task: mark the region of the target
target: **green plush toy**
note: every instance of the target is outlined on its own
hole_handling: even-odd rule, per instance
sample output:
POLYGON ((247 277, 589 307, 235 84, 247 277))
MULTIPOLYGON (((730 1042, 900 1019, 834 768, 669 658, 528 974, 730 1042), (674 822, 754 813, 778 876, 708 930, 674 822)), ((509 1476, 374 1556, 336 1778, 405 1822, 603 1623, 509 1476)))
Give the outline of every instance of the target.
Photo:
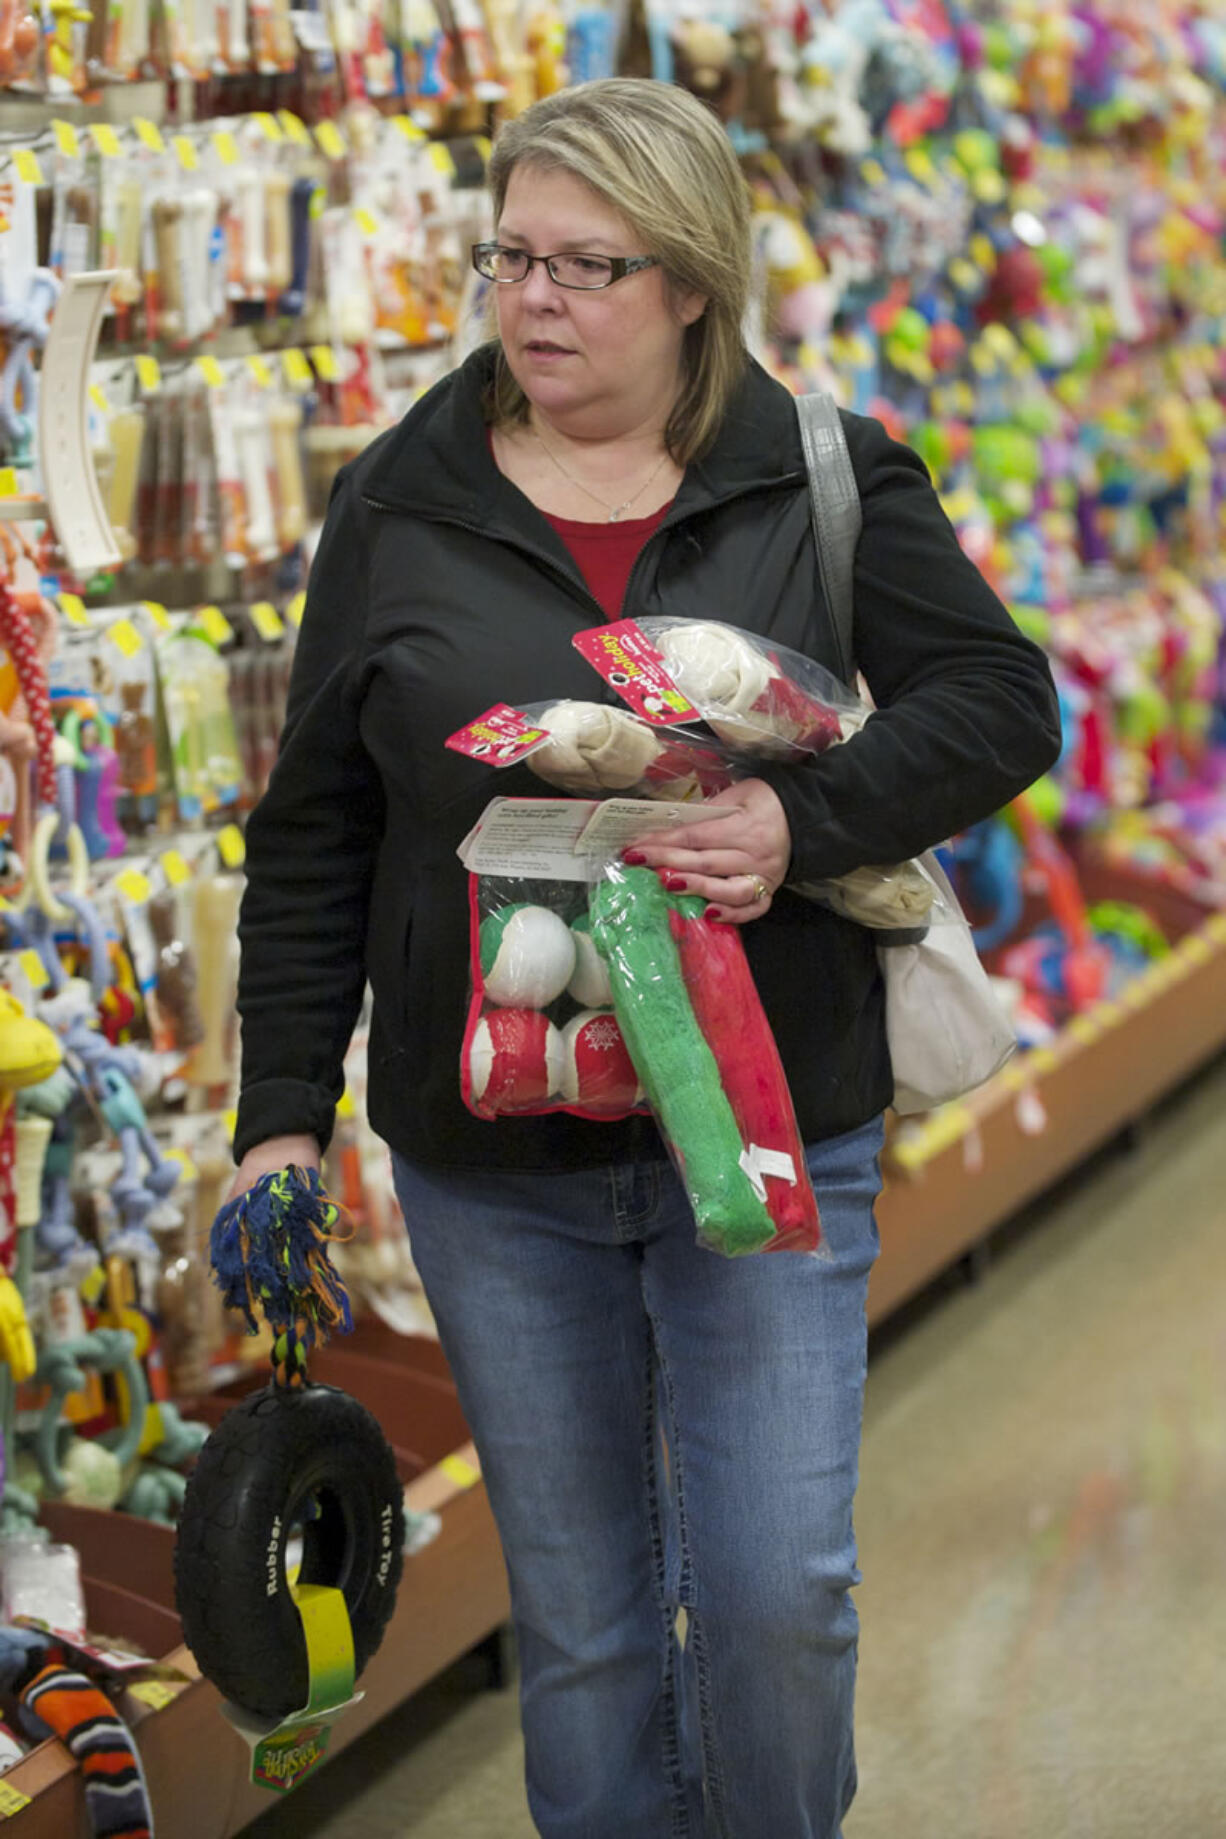
POLYGON ((713 1056, 694 1016, 671 926, 671 907, 657 874, 648 868, 624 868, 597 883, 590 897, 591 935, 608 969, 615 1013, 649 1102, 678 1163, 694 1209, 699 1239, 726 1256, 758 1251, 774 1237, 774 1224, 740 1163, 744 1145, 713 1056))

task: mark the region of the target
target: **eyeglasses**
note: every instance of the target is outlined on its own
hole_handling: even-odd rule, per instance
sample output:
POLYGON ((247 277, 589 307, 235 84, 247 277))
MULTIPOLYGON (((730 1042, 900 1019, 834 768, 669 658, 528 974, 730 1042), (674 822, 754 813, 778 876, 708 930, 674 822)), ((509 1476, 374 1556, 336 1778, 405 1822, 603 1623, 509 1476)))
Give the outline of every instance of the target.
POLYGON ((535 263, 543 262, 551 279, 560 287, 585 291, 603 289, 632 273, 658 265, 659 258, 652 256, 617 257, 583 253, 566 253, 535 257, 522 249, 505 247, 495 243, 482 243, 472 246, 472 261, 477 273, 503 286, 525 281, 535 263))

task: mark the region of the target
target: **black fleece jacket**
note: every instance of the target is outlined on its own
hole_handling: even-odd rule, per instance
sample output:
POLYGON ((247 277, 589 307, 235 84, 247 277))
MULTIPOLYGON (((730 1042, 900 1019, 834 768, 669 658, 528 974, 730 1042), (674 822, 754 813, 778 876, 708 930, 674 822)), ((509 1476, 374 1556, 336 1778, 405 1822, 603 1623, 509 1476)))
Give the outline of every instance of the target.
MULTIPOLYGON (((555 1170, 662 1151, 651 1119, 596 1124, 564 1115, 481 1122, 461 1105, 459 1071, 469 964, 466 875, 454 851, 491 797, 545 791, 525 765, 498 773, 443 748, 446 736, 493 703, 600 698, 600 682, 569 641, 603 617, 560 538, 491 459, 481 405, 493 355, 483 347, 339 475, 312 572, 278 763, 248 826, 247 883, 241 914, 242 1083, 235 1155, 274 1135, 302 1131, 329 1140, 344 1058, 368 978, 373 994, 368 1100, 373 1127, 406 1157, 441 1166, 555 1170)), ((963 553, 918 458, 869 418, 843 417, 864 511, 855 570, 855 655, 878 708, 861 733, 816 759, 764 772, 787 811, 797 881, 906 858, 996 810, 1053 763, 1059 748, 1058 706, 1047 664, 963 553)), ((750 364, 713 449, 687 469, 673 506, 634 564, 623 614, 717 619, 763 634, 838 671, 811 532, 803 455, 790 393, 750 364)), ((785 889, 743 936, 786 1069, 802 1134, 811 1141, 855 1127, 888 1105, 892 1085, 872 935, 785 889)))

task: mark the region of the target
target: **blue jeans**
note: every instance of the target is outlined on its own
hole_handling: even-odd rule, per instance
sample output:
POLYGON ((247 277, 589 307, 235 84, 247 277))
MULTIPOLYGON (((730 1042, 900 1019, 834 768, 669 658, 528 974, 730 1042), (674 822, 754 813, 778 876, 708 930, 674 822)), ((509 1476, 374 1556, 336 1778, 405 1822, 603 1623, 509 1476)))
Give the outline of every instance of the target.
POLYGON ((671 1165, 663 1161, 546 1175, 451 1173, 392 1159, 412 1249, 478 1450, 508 1567, 518 1641, 528 1801, 542 1839, 836 1839, 856 1786, 852 1723, 858 1620, 848 1591, 858 1579, 852 1521, 866 1361, 865 1289, 878 1244, 873 1214, 882 1134, 880 1120, 809 1150, 828 1256, 775 1253, 727 1260, 696 1245, 692 1215, 671 1165))

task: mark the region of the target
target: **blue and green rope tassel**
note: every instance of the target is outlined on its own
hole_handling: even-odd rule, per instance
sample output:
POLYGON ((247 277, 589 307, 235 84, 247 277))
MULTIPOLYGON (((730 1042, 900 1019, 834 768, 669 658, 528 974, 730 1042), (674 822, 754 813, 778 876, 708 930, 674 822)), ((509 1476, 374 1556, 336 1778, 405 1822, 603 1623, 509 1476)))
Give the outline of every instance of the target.
POLYGON ((221 1208, 212 1226, 210 1248, 214 1279, 227 1305, 242 1313, 250 1333, 257 1333, 262 1315, 274 1333, 272 1360, 277 1383, 298 1387, 304 1382, 307 1358, 312 1348, 336 1331, 350 1332, 353 1322, 346 1290, 329 1257, 328 1243, 351 1236, 336 1230, 346 1217, 322 1187, 317 1170, 293 1166, 260 1177, 246 1192, 221 1208))

